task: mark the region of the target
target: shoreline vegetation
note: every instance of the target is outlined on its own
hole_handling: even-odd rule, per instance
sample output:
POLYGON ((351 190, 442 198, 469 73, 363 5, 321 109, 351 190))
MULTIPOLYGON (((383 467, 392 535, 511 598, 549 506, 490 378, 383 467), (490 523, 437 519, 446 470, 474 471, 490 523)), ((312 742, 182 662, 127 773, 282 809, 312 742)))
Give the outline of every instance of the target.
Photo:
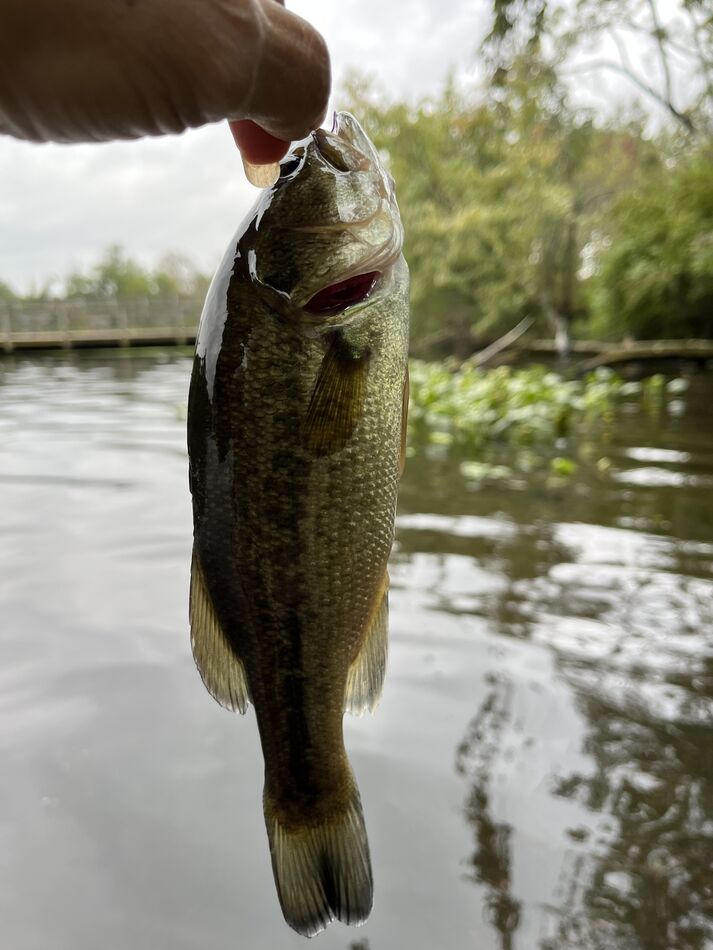
POLYGON ((486 441, 524 447, 550 444, 576 434, 582 427, 605 426, 611 422, 625 399, 636 399, 644 406, 659 411, 669 397, 674 398, 686 391, 689 382, 684 378, 654 374, 642 380, 626 380, 609 368, 601 367, 577 379, 568 378, 553 369, 540 365, 517 368, 502 366, 492 369, 465 367, 450 369, 441 364, 412 360, 410 364, 411 396, 409 412, 409 430, 415 443, 442 447, 457 454, 479 451, 486 441))

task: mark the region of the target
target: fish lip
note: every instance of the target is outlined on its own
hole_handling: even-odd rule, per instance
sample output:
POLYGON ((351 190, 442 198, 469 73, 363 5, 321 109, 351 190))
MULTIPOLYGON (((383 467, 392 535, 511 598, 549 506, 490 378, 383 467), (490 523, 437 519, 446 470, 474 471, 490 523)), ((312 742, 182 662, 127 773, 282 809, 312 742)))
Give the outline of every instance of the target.
POLYGON ((320 128, 312 132, 312 144, 317 157, 331 172, 343 175, 361 171, 376 170, 372 157, 366 154, 344 136, 320 128))

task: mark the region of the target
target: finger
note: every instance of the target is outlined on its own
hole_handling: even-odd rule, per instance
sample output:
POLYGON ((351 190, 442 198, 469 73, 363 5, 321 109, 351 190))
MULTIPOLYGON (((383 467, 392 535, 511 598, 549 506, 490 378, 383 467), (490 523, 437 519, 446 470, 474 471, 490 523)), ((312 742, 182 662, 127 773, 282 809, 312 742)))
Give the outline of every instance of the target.
POLYGON ((272 0, 262 2, 263 24, 262 52, 258 60, 250 92, 243 104, 243 114, 251 118, 274 137, 287 141, 300 139, 319 126, 326 115, 331 81, 329 55, 323 38, 310 24, 272 0))
POLYGON ((251 120, 237 120, 229 123, 234 140, 242 155, 249 162, 256 165, 264 165, 277 162, 286 154, 291 142, 275 138, 251 120))
POLYGON ((322 37, 308 24, 273 0, 159 0, 108 4, 103 0, 73 0, 73 4, 57 4, 56 0, 0 0, 2 11, 0 34, 0 131, 35 140, 77 142, 170 133, 224 119, 249 118, 283 142, 303 137, 322 121, 329 93, 329 57, 322 37))

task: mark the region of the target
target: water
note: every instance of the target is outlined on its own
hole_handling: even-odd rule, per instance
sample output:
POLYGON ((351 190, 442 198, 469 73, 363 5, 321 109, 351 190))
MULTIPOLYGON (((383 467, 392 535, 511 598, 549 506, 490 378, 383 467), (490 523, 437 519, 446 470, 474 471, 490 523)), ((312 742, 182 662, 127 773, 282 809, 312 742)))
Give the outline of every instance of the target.
MULTIPOLYGON (((518 475, 482 482, 467 481, 456 463, 412 458, 403 485, 392 573, 391 657, 384 697, 374 717, 347 720, 347 745, 361 788, 372 849, 377 901, 370 921, 358 931, 335 923, 317 940, 324 950, 513 950, 640 950, 702 950, 713 947, 713 473, 712 380, 700 376, 668 412, 650 415, 632 406, 612 432, 591 437, 591 459, 606 455, 611 465, 582 464, 570 480, 518 475)), ((187 597, 191 527, 185 451, 185 403, 190 366, 187 359, 68 358, 0 362, 0 605, 0 946, 20 950, 160 950, 294 948, 305 945, 282 921, 274 890, 261 810, 262 770, 253 712, 243 720, 220 709, 205 692, 189 655, 187 597)))

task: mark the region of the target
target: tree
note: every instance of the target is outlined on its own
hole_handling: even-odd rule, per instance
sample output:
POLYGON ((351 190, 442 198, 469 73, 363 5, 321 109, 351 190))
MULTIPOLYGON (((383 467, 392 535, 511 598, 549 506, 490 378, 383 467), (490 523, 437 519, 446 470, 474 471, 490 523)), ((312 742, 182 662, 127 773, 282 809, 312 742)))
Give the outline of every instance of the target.
POLYGON ((88 275, 81 273, 71 273, 66 280, 66 296, 105 299, 147 296, 155 290, 151 276, 128 256, 119 245, 111 245, 97 264, 93 267, 88 275))
POLYGON ((525 52, 543 57, 564 76, 593 70, 614 72, 629 82, 648 103, 666 111, 675 122, 689 133, 710 134, 713 127, 713 18, 708 0, 678 0, 665 4, 656 0, 492 0, 492 24, 484 48, 490 62, 492 79, 496 83, 506 74, 512 62, 525 52))
POLYGON ((622 329, 643 338, 694 336, 713 338, 713 192, 710 157, 706 148, 682 157, 672 168, 663 166, 640 187, 622 195, 612 210, 607 229, 600 237, 601 249, 597 271, 589 283, 588 291, 593 313, 593 330, 600 333, 621 333, 622 329))
POLYGON ((0 302, 9 302, 17 300, 17 296, 9 285, 1 280, 0 281, 0 302))
POLYGON ((156 294, 163 296, 201 297, 207 292, 210 279, 198 271, 192 262, 186 256, 171 252, 162 257, 152 275, 156 286, 156 294))
POLYGON ((450 85, 441 97, 415 107, 379 101, 368 87, 352 80, 349 97, 390 166, 397 183, 406 236, 405 252, 412 271, 413 336, 417 346, 440 337, 460 356, 470 355, 475 343, 506 331, 526 315, 546 317, 566 349, 570 323, 584 312, 580 276, 583 249, 591 245, 604 209, 631 180, 650 151, 642 141, 640 128, 634 125, 613 129, 599 128, 591 117, 570 108, 567 91, 554 71, 537 56, 523 55, 515 61, 495 93, 491 88, 465 93, 450 85))
POLYGON ((70 298, 111 299, 118 298, 122 299, 155 296, 172 297, 202 297, 207 289, 209 279, 198 271, 187 257, 173 253, 165 254, 154 271, 146 269, 135 261, 119 245, 111 245, 101 259, 87 272, 72 272, 65 280, 65 297, 70 298))

